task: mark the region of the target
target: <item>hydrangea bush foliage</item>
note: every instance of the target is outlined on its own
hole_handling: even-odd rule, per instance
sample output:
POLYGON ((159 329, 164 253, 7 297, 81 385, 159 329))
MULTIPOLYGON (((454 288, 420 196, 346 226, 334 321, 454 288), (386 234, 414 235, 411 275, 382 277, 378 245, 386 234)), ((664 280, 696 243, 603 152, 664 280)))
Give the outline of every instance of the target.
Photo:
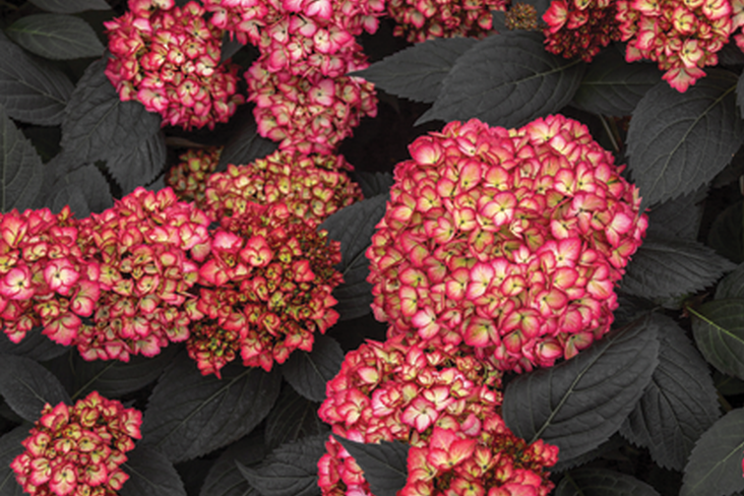
POLYGON ((744 0, 5 0, 0 6, 0 496, 197 496, 724 496, 744 493, 744 163, 744 0))

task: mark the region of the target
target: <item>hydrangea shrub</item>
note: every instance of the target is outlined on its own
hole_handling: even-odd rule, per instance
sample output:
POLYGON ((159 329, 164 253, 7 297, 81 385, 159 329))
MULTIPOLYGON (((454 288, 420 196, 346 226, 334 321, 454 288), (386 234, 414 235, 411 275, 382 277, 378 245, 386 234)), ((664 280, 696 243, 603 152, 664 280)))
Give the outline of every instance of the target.
POLYGON ((0 3, 0 402, 0 493, 66 496, 238 496, 539 496, 577 494, 724 496, 744 491, 744 236, 741 147, 744 142, 744 0, 248 0, 11 0, 0 3))

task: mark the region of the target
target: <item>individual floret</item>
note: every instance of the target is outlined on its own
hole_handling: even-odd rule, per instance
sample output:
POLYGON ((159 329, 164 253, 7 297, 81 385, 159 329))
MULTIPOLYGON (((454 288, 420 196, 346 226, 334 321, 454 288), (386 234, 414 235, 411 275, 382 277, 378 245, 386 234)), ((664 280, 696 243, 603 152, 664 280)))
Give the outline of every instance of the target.
POLYGON ((339 243, 327 240, 327 231, 317 232, 315 228, 290 213, 286 206, 279 204, 269 207, 252 204, 243 214, 223 218, 220 227, 213 234, 210 253, 199 270, 200 293, 196 308, 203 317, 194 327, 187 345, 188 352, 204 375, 216 373, 240 351, 244 366, 261 366, 268 371, 276 363, 282 364, 295 349, 311 351, 316 330, 323 333, 338 320, 339 314, 331 307, 337 303, 330 293, 344 280, 334 267, 341 259, 339 243))
MULTIPOLYGON (((525 495, 546 496, 553 487, 545 470, 557 461, 558 448, 538 441, 530 445, 517 437, 507 428, 501 416, 501 375, 493 361, 480 361, 463 348, 437 340, 423 342, 415 336, 399 336, 384 343, 369 341, 356 350, 347 354, 338 375, 327 384, 327 397, 319 411, 320 418, 331 425, 334 434, 357 442, 372 443, 397 440, 409 444, 407 482, 398 494, 405 496, 467 494, 497 496, 525 495)), ((326 444, 327 453, 319 460, 319 483, 323 496, 371 495, 369 485, 358 465, 334 438, 330 437, 326 444)))
POLYGON ((174 6, 174 0, 129 0, 130 11, 123 16, 105 23, 111 55, 105 73, 118 92, 122 101, 136 100, 142 103, 148 111, 161 113, 164 125, 180 126, 186 129, 208 126, 211 130, 219 122, 226 122, 244 100, 243 96, 236 94, 238 65, 220 63, 222 30, 206 22, 204 8, 197 2, 189 2, 183 8, 174 6))
POLYGON ((660 69, 666 71, 662 77, 676 90, 683 92, 705 74, 703 67, 717 64, 718 60, 716 53, 727 43, 733 28, 731 3, 727 0, 618 0, 616 4, 617 10, 617 18, 623 41, 627 41, 626 58, 628 62, 644 59, 656 60, 660 69))
POLYGON ((589 63, 597 53, 611 42, 620 40, 621 34, 616 16, 616 0, 553 0, 543 16, 543 20, 548 24, 544 31, 546 51, 568 58, 579 57, 589 63))
POLYGON ((180 200, 187 202, 194 201, 199 204, 204 201, 207 181, 218 165, 222 147, 210 147, 201 149, 190 149, 179 156, 180 162, 169 170, 166 179, 166 184, 171 187, 180 200))
POLYGON ((282 203, 296 216, 314 224, 319 224, 333 213, 361 198, 361 190, 343 171, 352 169, 343 156, 315 154, 308 156, 295 151, 277 151, 265 158, 255 160, 249 164, 237 166, 230 164, 226 172, 212 175, 207 182, 205 200, 200 206, 213 219, 245 213, 251 204, 270 205, 282 203))
POLYGON ((120 401, 104 399, 95 391, 72 406, 61 403, 54 407, 48 404, 43 408, 41 417, 30 431, 30 436, 21 442, 26 450, 14 459, 10 466, 15 473, 16 479, 26 492, 38 496, 115 496, 129 477, 120 467, 127 459, 126 453, 134 448, 134 439, 140 439, 141 413, 133 408, 124 408, 120 401))
POLYGON ((419 138, 408 147, 413 158, 396 165, 390 201, 367 253, 374 298, 373 307, 377 319, 391 323, 389 334, 416 333, 425 340, 439 335, 447 342, 468 344, 481 356, 494 355, 502 369, 520 371, 553 364, 558 357, 570 358, 608 331, 618 302, 614 290, 629 259, 640 244, 647 225, 646 215, 639 215, 640 200, 637 190, 618 174, 623 169, 614 165, 613 156, 595 143, 584 125, 559 115, 536 120, 520 129, 492 128, 476 120, 449 123, 441 132, 419 138))
POLYGON ((416 43, 433 38, 448 38, 461 36, 479 38, 485 36, 492 28, 493 23, 491 10, 504 11, 508 3, 506 0, 389 0, 387 9, 389 16, 393 18, 397 24, 393 31, 395 36, 405 36, 408 41, 416 43))
POLYGON ((187 291, 197 282, 200 261, 207 255, 210 239, 207 229, 210 222, 206 215, 190 203, 179 202, 171 189, 167 188, 155 193, 138 187, 134 192, 118 201, 114 207, 99 214, 93 214, 80 222, 80 243, 87 258, 98 263, 101 271, 99 282, 101 296, 91 319, 92 323, 83 325, 75 342, 82 356, 87 360, 102 359, 129 360, 130 355, 154 356, 170 342, 184 341, 189 335, 188 329, 197 299, 187 291))

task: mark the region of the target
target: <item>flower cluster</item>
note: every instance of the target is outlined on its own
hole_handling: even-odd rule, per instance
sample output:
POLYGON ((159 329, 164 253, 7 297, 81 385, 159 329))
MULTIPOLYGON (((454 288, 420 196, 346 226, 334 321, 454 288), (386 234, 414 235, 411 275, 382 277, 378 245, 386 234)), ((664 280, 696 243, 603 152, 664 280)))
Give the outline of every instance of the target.
POLYGON ((533 5, 518 2, 511 5, 505 15, 505 25, 508 30, 520 30, 535 31, 539 30, 537 10, 533 5))
POLYGON ((97 392, 93 392, 84 399, 80 400, 72 407, 62 403, 54 407, 46 403, 41 417, 30 431, 30 436, 21 442, 26 450, 14 459, 10 465, 25 492, 40 496, 115 496, 129 476, 118 467, 128 459, 125 453, 135 448, 133 439, 140 439, 141 412, 132 408, 126 409, 120 402, 103 398, 97 392))
POLYGON ((207 180, 217 167, 222 149, 221 147, 210 147, 202 149, 190 149, 179 156, 180 162, 169 170, 166 179, 166 184, 171 187, 180 200, 186 202, 194 201, 198 204, 204 201, 207 180))
POLYGON ((380 0, 348 0, 341 2, 326 0, 303 0, 276 2, 262 1, 242 2, 235 0, 208 0, 206 8, 214 13, 211 22, 235 35, 242 42, 249 41, 259 47, 261 55, 245 75, 249 88, 249 100, 255 103, 254 113, 260 134, 280 143, 282 149, 298 149, 306 153, 331 153, 339 142, 347 136, 364 115, 376 116, 376 101, 372 85, 357 77, 345 76, 350 72, 366 68, 368 64, 360 46, 353 38, 365 30, 372 34, 377 28, 377 18, 384 12, 384 2, 380 0))
POLYGON ((407 41, 417 43, 433 38, 448 38, 461 36, 468 37, 483 37, 492 27, 492 10, 504 11, 508 3, 507 0, 472 0, 465 2, 454 0, 388 0, 388 14, 396 21, 397 25, 394 29, 394 36, 406 36, 407 41))
POLYGON ((546 50, 557 55, 562 55, 567 58, 580 57, 586 62, 590 62, 595 55, 612 41, 620 40, 621 34, 616 17, 616 2, 612 0, 553 0, 543 16, 543 20, 548 24, 544 31, 546 50))
POLYGON ((290 212, 286 205, 278 203, 270 207, 252 204, 241 214, 223 218, 211 241, 210 254, 199 269, 200 295, 196 308, 203 318, 195 327, 187 343, 188 354, 195 360, 203 374, 216 373, 240 351, 244 365, 261 367, 269 371, 274 362, 283 363, 296 348, 308 351, 312 350, 314 330, 324 333, 340 316, 331 307, 337 302, 330 293, 343 279, 334 267, 341 259, 339 243, 327 241, 327 231, 316 232, 314 225, 305 223, 290 212))
POLYGON ((374 297, 373 309, 377 318, 391 324, 388 334, 415 332, 424 340, 440 335, 445 342, 460 343, 475 347, 480 356, 493 355, 503 370, 528 371, 534 366, 550 366, 561 356, 569 358, 609 330, 617 303, 614 288, 629 258, 640 244, 648 219, 639 213, 640 199, 636 190, 621 177, 611 154, 595 143, 584 125, 559 115, 535 120, 520 129, 491 128, 475 119, 466 123, 450 122, 442 132, 419 138, 409 147, 413 159, 398 163, 387 209, 367 252, 374 297))
POLYGON ((78 245, 79 233, 69 209, 65 208, 56 216, 47 209, 34 211, 28 210, 21 214, 14 210, 0 216, 0 324, 11 341, 19 343, 32 328, 40 326, 44 328, 42 332, 55 342, 65 345, 71 344, 82 324, 81 317, 89 317, 99 296, 98 282, 100 266, 94 261, 86 260, 78 245))
POLYGON ((626 58, 628 62, 643 59, 657 60, 660 69, 666 71, 662 78, 681 93, 706 74, 701 67, 718 64, 716 53, 727 43, 732 30, 732 10, 730 0, 618 0, 616 4, 618 21, 623 41, 627 41, 626 58))
POLYGON ((187 340, 196 298, 186 292, 197 282, 199 267, 197 263, 208 254, 210 237, 207 228, 210 222, 206 215, 191 204, 179 202, 170 187, 155 193, 138 187, 133 193, 116 202, 115 206, 99 214, 93 214, 79 222, 79 241, 86 259, 96 261, 100 268, 99 286, 101 294, 92 317, 93 322, 82 326, 75 342, 84 359, 115 359, 127 361, 130 355, 139 354, 153 356, 169 343, 187 340))
MULTIPOLYGON (((408 480, 399 494, 406 496, 460 494, 507 496, 522 494, 546 496, 553 487, 544 469, 557 461, 557 448, 538 441, 530 445, 515 436, 505 425, 500 415, 501 395, 501 375, 492 361, 480 361, 460 347, 437 340, 424 342, 413 336, 399 336, 382 343, 369 341, 358 349, 347 354, 339 374, 327 384, 327 397, 319 411, 320 418, 331 425, 334 433, 357 442, 372 443, 399 440, 411 445, 408 456, 408 480)), ((319 461, 319 483, 323 495, 370 495, 370 489, 358 465, 332 436, 326 443, 327 453, 319 461)))
POLYGON ((236 166, 231 164, 226 172, 212 175, 207 182, 205 198, 200 207, 213 219, 245 213, 251 204, 272 205, 282 203, 295 215, 309 222, 319 224, 331 214, 361 198, 361 192, 357 184, 352 183, 343 171, 352 169, 343 156, 329 155, 304 155, 296 151, 279 150, 263 159, 258 159, 247 165, 236 166))
POLYGON ((161 113, 164 124, 177 125, 186 129, 208 126, 212 129, 217 122, 226 122, 245 99, 236 93, 238 65, 220 64, 222 30, 207 23, 204 8, 197 2, 189 2, 183 8, 175 6, 174 0, 129 0, 130 12, 105 24, 109 38, 109 49, 113 56, 108 62, 106 74, 119 93, 122 102, 134 99, 145 105, 148 111, 161 113))

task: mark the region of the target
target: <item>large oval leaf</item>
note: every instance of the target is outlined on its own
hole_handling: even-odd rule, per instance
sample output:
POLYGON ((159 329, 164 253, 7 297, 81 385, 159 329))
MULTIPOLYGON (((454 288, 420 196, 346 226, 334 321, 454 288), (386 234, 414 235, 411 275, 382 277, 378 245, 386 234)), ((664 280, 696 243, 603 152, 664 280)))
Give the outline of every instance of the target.
POLYGON ((109 157, 106 163, 106 168, 121 187, 123 194, 128 194, 138 187, 147 185, 161 173, 164 167, 166 159, 166 150, 165 137, 162 132, 157 132, 131 149, 121 149, 117 155, 109 157))
POLYGON ((325 433, 328 429, 327 425, 321 421, 317 413, 320 404, 303 397, 291 387, 284 387, 274 407, 267 417, 265 432, 265 440, 268 447, 272 449, 282 444, 295 441, 304 437, 325 433))
POLYGON ((52 373, 35 361, 24 357, 8 355, 1 355, 0 360, 0 393, 12 410, 24 419, 33 422, 40 418, 43 407, 47 404, 55 406, 60 403, 71 403, 70 398, 61 383, 52 373))
POLYGON ((327 229, 330 238, 341 243, 342 261, 335 267, 343 273, 344 283, 335 288, 333 295, 338 301, 335 308, 340 314, 342 320, 351 319, 365 315, 371 311, 370 305, 373 301, 372 286, 367 280, 369 273, 369 262, 364 254, 371 243, 371 238, 376 229, 376 225, 385 213, 388 194, 375 196, 348 206, 333 214, 320 225, 319 229, 327 229))
POLYGON ((268 449, 264 444, 260 433, 255 432, 238 441, 227 448, 223 454, 218 458, 210 470, 205 479, 199 494, 201 496, 259 496, 258 492, 248 484, 239 469, 237 463, 249 467, 257 464, 266 456, 268 449))
POLYGON ((607 469, 593 468, 587 468, 574 471, 564 477, 558 485, 553 496, 658 496, 659 494, 653 487, 629 475, 607 469))
POLYGON ((706 360, 722 372, 744 379, 744 299, 738 298, 710 301, 696 308, 688 308, 688 312, 693 316, 692 324, 693 334, 698 347, 706 360))
POLYGON ((473 46, 477 41, 470 38, 451 38, 447 39, 435 38, 397 52, 373 64, 368 68, 354 73, 355 76, 360 76, 373 83, 379 88, 388 93, 420 102, 430 103, 435 101, 441 90, 443 81, 450 71, 459 57, 473 46))
POLYGON ((742 459, 744 455, 744 409, 737 409, 729 412, 719 420, 706 432, 701 436, 692 452, 684 472, 683 485, 679 496, 725 496, 737 491, 744 490, 744 477, 742 477, 742 459))
POLYGON ((495 126, 518 127, 537 117, 556 112, 562 108, 571 100, 581 81, 584 65, 580 60, 568 60, 544 51, 542 34, 522 31, 511 31, 489 37, 479 42, 457 59, 456 63, 444 81, 442 89, 433 106, 418 120, 417 124, 437 119, 448 121, 476 118, 495 126))
POLYGON ((332 337, 321 335, 316 335, 312 351, 308 352, 298 350, 291 354, 286 363, 282 365, 282 371, 285 377, 298 393, 313 401, 322 402, 326 397, 326 383, 334 377, 340 370, 344 358, 344 354, 339 344, 332 337))
POLYGON ((9 467, 14 458, 23 453, 25 449, 20 442, 29 436, 30 426, 19 426, 12 431, 3 435, 0 439, 0 496, 21 496, 26 494, 23 489, 16 480, 14 471, 9 467))
POLYGON ((69 14, 81 12, 89 10, 109 10, 111 8, 105 0, 30 0, 31 3, 44 10, 56 13, 69 14))
POLYGON ((720 416, 717 394, 708 366, 680 327, 670 318, 660 315, 651 317, 660 328, 660 339, 659 364, 654 371, 650 382, 640 400, 620 429, 621 434, 636 445, 647 447, 653 459, 660 466, 674 470, 682 470, 695 443, 702 433, 709 429, 720 416))
POLYGON ((16 127, 7 115, 4 108, 0 105, 0 212, 7 212, 13 209, 24 210, 31 207, 42 185, 42 165, 41 160, 31 144, 16 127))
POLYGON ((646 206, 695 190, 708 182, 730 162, 733 155, 744 141, 744 126, 736 108, 737 75, 721 70, 711 69, 709 74, 683 93, 679 93, 663 81, 647 92, 634 111, 627 138, 630 171, 646 206))
POLYGON ((119 496, 139 496, 146 495, 169 496, 186 496, 184 485, 172 463, 162 454, 139 444, 133 451, 127 454, 128 460, 121 466, 130 477, 119 492, 119 496))
POLYGON ((42 362, 50 360, 67 352, 70 349, 52 341, 41 333, 41 328, 34 328, 21 342, 17 344, 10 341, 5 333, 0 333, 0 354, 7 354, 21 356, 42 362))
MULTIPOLYGON (((44 205, 48 207, 55 212, 59 212, 64 206, 68 206, 77 218, 83 218, 88 216, 92 213, 98 213, 113 206, 113 198, 106 178, 95 165, 86 165, 62 176, 51 186, 50 191, 43 191, 44 197, 44 205)), ((45 166, 48 171, 51 167, 51 162, 45 166)))
POLYGON ((365 479, 369 484, 372 491, 376 496, 394 496, 405 486, 407 479, 407 463, 409 446, 398 441, 391 442, 387 441, 367 444, 353 441, 337 435, 332 436, 346 449, 363 471, 365 479))
POLYGON ((554 366, 517 377, 506 386, 502 410, 505 423, 515 434, 531 443, 539 439, 558 446, 560 461, 566 461, 585 453, 598 446, 616 432, 642 395, 658 362, 658 324, 647 318, 610 333, 572 359, 554 366))
POLYGON ((19 47, 10 41, 0 31, 0 105, 3 105, 11 118, 34 124, 48 126, 57 125, 62 122, 65 108, 74 88, 68 77, 60 70, 41 60, 34 60, 19 47))
POLYGON ((233 442, 248 433, 263 420, 274 404, 280 391, 281 375, 275 368, 270 374, 256 368, 246 368, 238 364, 230 364, 222 370, 222 380, 213 375, 202 376, 194 362, 183 353, 175 359, 173 364, 163 375, 154 389, 145 412, 142 429, 143 435, 142 443, 160 451, 174 463, 197 457, 233 442))
POLYGON ((20 18, 6 29, 6 33, 17 43, 31 52, 46 58, 54 60, 62 60, 102 56, 104 48, 90 25, 82 19, 72 16, 60 14, 38 14, 20 18))

